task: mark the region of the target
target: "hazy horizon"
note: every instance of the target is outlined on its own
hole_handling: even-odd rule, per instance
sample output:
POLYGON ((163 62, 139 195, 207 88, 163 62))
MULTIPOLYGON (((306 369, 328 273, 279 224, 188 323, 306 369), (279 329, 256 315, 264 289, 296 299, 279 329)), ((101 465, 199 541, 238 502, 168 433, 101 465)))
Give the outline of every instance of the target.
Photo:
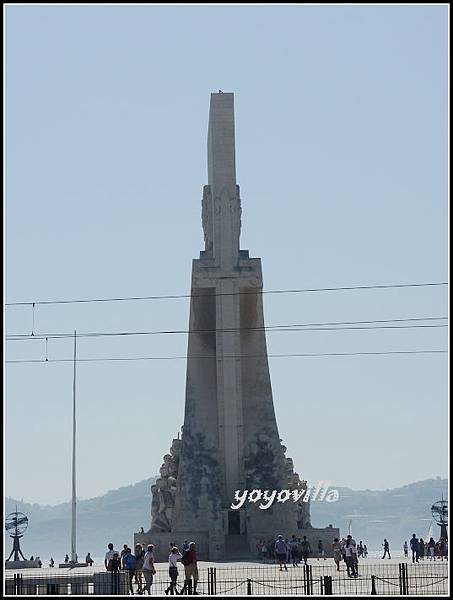
MULTIPOLYGON (((428 480, 437 480, 448 483, 448 478, 439 476, 434 476, 421 480, 413 481, 394 487, 388 488, 362 488, 358 489, 348 486, 340 485, 334 482, 329 483, 329 489, 340 488, 346 488, 355 491, 384 491, 401 488, 413 484, 428 480)), ((137 485, 149 479, 157 478, 159 476, 155 475, 129 484, 119 486, 118 488, 110 489, 95 496, 85 497, 77 495, 77 501, 92 500, 103 496, 111 492, 117 491, 117 490, 137 485)), ((70 497, 66 500, 52 504, 45 503, 45 504, 22 498, 18 498, 5 494, 5 497, 28 504, 37 504, 43 507, 52 507, 72 502, 70 497)), ((308 482, 308 485, 313 485, 317 483, 317 481, 308 482)))

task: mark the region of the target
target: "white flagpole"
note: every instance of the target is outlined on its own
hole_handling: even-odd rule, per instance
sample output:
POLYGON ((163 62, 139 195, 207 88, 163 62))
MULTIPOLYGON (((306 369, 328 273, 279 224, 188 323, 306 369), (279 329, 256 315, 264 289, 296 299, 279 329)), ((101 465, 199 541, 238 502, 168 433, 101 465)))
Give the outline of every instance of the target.
POLYGON ((77 562, 76 545, 76 331, 74 331, 74 351, 73 374, 73 436, 72 459, 72 517, 71 540, 71 562, 77 562))

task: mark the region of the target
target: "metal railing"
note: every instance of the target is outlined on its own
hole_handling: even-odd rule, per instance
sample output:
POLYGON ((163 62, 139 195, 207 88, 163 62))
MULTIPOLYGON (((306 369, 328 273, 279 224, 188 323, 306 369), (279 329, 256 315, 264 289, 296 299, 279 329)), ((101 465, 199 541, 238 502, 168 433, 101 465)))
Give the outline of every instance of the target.
POLYGON ((124 571, 111 571, 89 574, 51 573, 29 574, 15 573, 11 576, 6 575, 4 595, 80 595, 127 595, 129 591, 129 574, 124 571))
MULTIPOLYGON (((358 575, 350 578, 342 562, 339 572, 333 564, 288 565, 287 570, 281 570, 276 564, 234 564, 216 567, 199 567, 196 586, 194 580, 184 581, 184 567, 180 565, 176 588, 179 593, 215 596, 268 595, 428 595, 438 596, 448 595, 448 562, 417 564, 398 563, 368 564, 363 561, 358 566, 358 575)), ((93 595, 126 595, 130 594, 131 578, 127 571, 112 572, 74 573, 6 574, 5 595, 93 595)), ((172 594, 167 566, 158 563, 151 588, 151 595, 172 594)), ((139 586, 133 577, 131 586, 135 594, 144 588, 144 579, 139 586)))

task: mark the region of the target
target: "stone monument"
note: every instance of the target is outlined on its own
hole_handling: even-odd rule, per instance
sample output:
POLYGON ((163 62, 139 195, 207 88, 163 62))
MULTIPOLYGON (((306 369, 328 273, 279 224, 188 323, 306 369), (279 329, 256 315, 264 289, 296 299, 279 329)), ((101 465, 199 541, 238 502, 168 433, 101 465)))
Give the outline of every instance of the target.
POLYGON ((196 540, 199 558, 212 560, 255 557, 257 541, 273 539, 280 533, 286 537, 307 535, 314 551, 320 538, 328 551, 338 528, 313 529, 310 522, 309 502, 275 502, 266 510, 259 508, 259 502, 245 502, 238 511, 231 508, 236 490, 291 490, 305 491, 307 485, 294 470, 292 459, 286 457, 276 422, 268 363, 263 311, 261 259, 249 257, 249 251, 240 249, 241 202, 235 169, 234 97, 232 93, 215 93, 211 95, 208 131, 208 185, 203 187, 202 218, 205 246, 198 259, 193 260, 188 344, 185 413, 181 438, 174 439, 169 454, 165 454, 159 477, 152 487, 152 528, 144 534, 135 534, 135 543, 154 543, 157 560, 167 559, 169 543, 196 540))

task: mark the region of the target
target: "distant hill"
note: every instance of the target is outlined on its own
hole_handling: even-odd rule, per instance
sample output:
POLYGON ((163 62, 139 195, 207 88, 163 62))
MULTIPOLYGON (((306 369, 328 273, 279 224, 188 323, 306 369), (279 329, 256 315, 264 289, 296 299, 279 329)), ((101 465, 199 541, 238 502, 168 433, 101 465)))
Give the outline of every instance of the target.
MULTIPOLYGON (((369 549, 380 549, 384 536, 389 540, 391 549, 400 550, 403 541, 409 538, 414 532, 423 537, 427 533, 431 516, 430 506, 443 494, 447 497, 448 483, 446 479, 436 478, 413 483, 402 487, 383 491, 362 490, 358 491, 347 488, 338 488, 340 497, 337 502, 330 503, 315 501, 311 503, 312 524, 316 527, 324 527, 330 523, 340 528, 341 535, 347 533, 348 523, 352 519, 352 532, 357 541, 362 540, 367 544, 369 549)), ((94 558, 103 556, 108 542, 112 541, 116 547, 133 543, 133 533, 143 526, 145 531, 149 529, 151 517, 150 512, 151 499, 150 486, 156 481, 154 477, 135 484, 110 491, 104 495, 93 499, 77 501, 77 548, 82 559, 89 550, 94 558)), ((56 561, 61 560, 70 549, 71 503, 65 503, 54 506, 45 506, 25 503, 6 497, 6 514, 15 510, 16 502, 19 511, 23 512, 29 517, 29 526, 21 544, 26 557, 33 555, 46 559, 52 555, 56 561)), ((434 524, 434 531, 437 536, 439 528, 434 524)), ((7 542, 7 556, 10 550, 7 542)))
MULTIPOLYGON (((151 520, 151 499, 150 486, 156 481, 154 477, 135 484, 110 491, 102 496, 77 502, 77 546, 79 557, 84 559, 87 552, 96 557, 104 556, 107 543, 111 541, 117 547, 122 547, 123 543, 133 544, 133 532, 139 531, 142 525, 145 531, 149 529, 151 520)), ((54 506, 44 506, 37 504, 28 504, 6 497, 5 508, 7 514, 14 511, 17 502, 17 510, 26 514, 29 519, 29 525, 21 544, 26 558, 38 555, 42 558, 53 556, 55 560, 62 560, 66 553, 70 554, 71 524, 71 502, 65 503, 54 506)), ((9 553, 7 541, 6 545, 7 557, 9 553)))
MULTIPOLYGON (((312 526, 323 527, 330 523, 339 527, 342 534, 347 533, 349 521, 352 520, 352 534, 357 541, 362 540, 366 543, 369 549, 380 549, 384 538, 390 542, 390 549, 401 550, 404 540, 408 540, 414 532, 420 537, 425 537, 430 526, 432 504, 441 498, 442 493, 447 500, 448 488, 448 480, 439 478, 416 482, 399 488, 378 491, 366 490, 352 490, 348 488, 336 488, 339 492, 339 501, 330 504, 316 501, 311 503, 312 526)), ((439 536, 440 528, 434 523, 433 534, 439 536)))

